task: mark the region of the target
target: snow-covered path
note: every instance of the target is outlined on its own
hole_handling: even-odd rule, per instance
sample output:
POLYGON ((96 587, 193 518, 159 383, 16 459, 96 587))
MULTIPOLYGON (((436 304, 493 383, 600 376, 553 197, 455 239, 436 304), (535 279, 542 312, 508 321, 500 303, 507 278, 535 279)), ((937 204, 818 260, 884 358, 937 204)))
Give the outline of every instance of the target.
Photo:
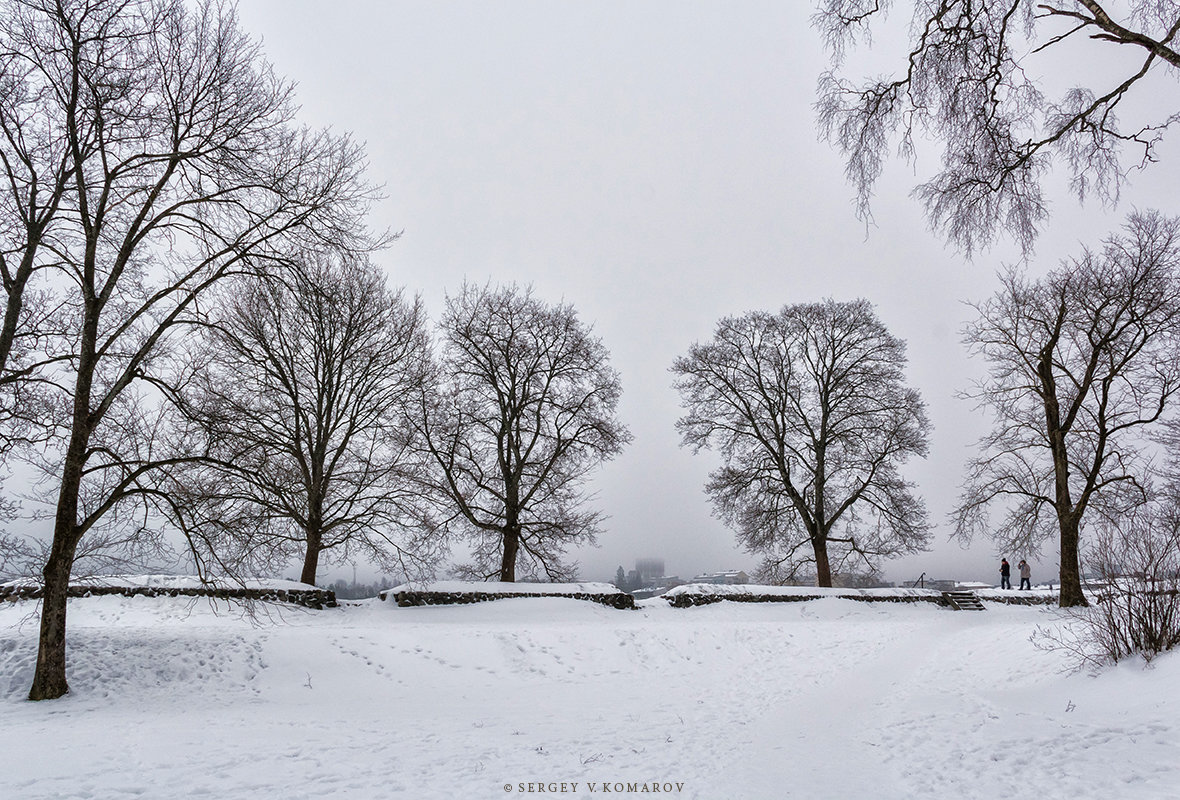
POLYGON ((71 696, 51 703, 25 703, 37 632, 30 602, 0 605, 0 798, 387 798, 599 797, 665 794, 686 798, 992 798, 1005 796, 1160 799, 1180 797, 1180 657, 1163 658, 1153 670, 1130 664, 1097 677, 1061 674, 1062 656, 1037 650, 1027 639, 1036 626, 1057 624, 1050 611, 992 606, 986 613, 953 613, 920 603, 912 606, 830 599, 787 604, 721 604, 675 611, 657 600, 632 613, 564 599, 506 600, 474 606, 401 609, 378 602, 323 612, 288 611, 254 622, 199 601, 108 597, 71 601, 71 696))

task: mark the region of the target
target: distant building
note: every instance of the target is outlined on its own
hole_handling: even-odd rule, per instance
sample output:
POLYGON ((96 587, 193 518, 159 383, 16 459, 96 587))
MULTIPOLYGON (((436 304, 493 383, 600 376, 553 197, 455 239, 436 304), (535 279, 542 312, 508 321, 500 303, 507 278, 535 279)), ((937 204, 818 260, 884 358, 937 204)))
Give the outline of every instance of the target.
POLYGON ((722 572, 701 574, 692 578, 690 582, 697 583, 739 585, 749 583, 749 576, 743 571, 728 571, 722 572))
POLYGON ((647 585, 654 578, 660 577, 665 575, 665 564, 663 559, 659 558, 645 558, 641 559, 637 559, 635 565, 635 573, 642 585, 647 585))
POLYGON ((636 559, 635 569, 629 571, 626 576, 624 588, 638 598, 654 596, 661 594, 671 588, 684 582, 677 576, 671 576, 665 575, 664 559, 656 558, 636 559))

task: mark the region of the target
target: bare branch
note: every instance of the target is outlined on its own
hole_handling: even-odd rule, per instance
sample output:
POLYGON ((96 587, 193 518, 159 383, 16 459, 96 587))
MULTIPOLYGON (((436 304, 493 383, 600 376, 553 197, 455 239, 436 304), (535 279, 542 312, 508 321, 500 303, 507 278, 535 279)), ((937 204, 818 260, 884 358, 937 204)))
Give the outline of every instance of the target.
MULTIPOLYGON (((898 76, 854 84, 833 71, 820 78, 817 111, 822 134, 846 156, 846 175, 856 192, 858 213, 867 220, 873 188, 895 143, 901 156, 913 163, 915 134, 930 137, 944 144, 940 171, 915 189, 932 227, 968 254, 991 245, 999 232, 1011 236, 1028 254, 1049 213, 1040 186, 1056 155, 1066 165, 1074 192, 1083 200, 1091 192, 1110 204, 1117 200, 1129 168, 1153 163, 1164 131, 1180 119, 1180 109, 1165 108, 1136 126, 1122 128, 1115 110, 1151 74, 1180 70, 1180 10, 1172 0, 1143 0, 1119 11, 1127 18, 1119 22, 1095 0, 1079 0, 1076 8, 1024 0, 936 0, 915 3, 909 54, 898 76), (1121 73, 1112 71, 1102 85, 1071 87, 1057 102, 1046 100, 1043 80, 1030 77, 1024 66, 1031 56, 1045 57, 1077 33, 1087 33, 1095 61, 1101 60, 1106 45, 1132 46, 1145 52, 1141 65, 1121 73)), ((827 0, 812 21, 829 47, 834 67, 841 65, 848 47, 867 37, 880 9, 861 0, 827 0)))

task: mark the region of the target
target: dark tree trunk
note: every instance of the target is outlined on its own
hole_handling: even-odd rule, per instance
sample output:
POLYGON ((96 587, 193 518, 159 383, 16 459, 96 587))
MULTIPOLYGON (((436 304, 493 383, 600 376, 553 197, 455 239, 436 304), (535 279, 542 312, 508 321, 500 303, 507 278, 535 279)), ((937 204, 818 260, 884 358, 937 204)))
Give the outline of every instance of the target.
POLYGON ((504 530, 503 535, 503 553, 499 579, 503 582, 515 582, 515 568, 519 546, 520 533, 518 528, 511 527, 504 530))
POLYGON ((501 582, 515 582, 516 564, 520 543, 521 528, 519 521, 520 509, 519 482, 516 475, 505 474, 505 522, 502 535, 503 547, 500 575, 501 582))
POLYGON ((34 676, 28 699, 34 701, 59 698, 69 692, 66 674, 66 625, 67 595, 73 558, 73 553, 58 552, 56 547, 43 569, 44 587, 39 637, 39 647, 34 676))
POLYGON ((1082 590, 1079 560, 1079 526, 1077 516, 1072 514, 1059 519, 1060 535, 1060 571, 1059 576, 1060 584, 1059 607, 1065 608, 1089 605, 1082 590))
POLYGON ((1044 391, 1044 401, 1047 430, 1053 462, 1055 482, 1055 500, 1054 509, 1058 519, 1060 535, 1060 583, 1059 606, 1063 608, 1088 605, 1081 588, 1078 545, 1079 539, 1080 516, 1073 502, 1069 484, 1070 470, 1066 440, 1067 431, 1062 428, 1052 357, 1058 339, 1054 336, 1050 345, 1045 347, 1040 356, 1038 370, 1044 391))
POLYGON ((313 533, 309 531, 307 537, 307 545, 300 580, 304 584, 315 585, 317 576, 319 557, 322 549, 319 531, 313 533))
POLYGON ((78 522, 79 498, 90 438, 97 420, 92 418, 90 405, 96 359, 95 352, 98 323, 98 301, 88 297, 83 322, 81 350, 74 392, 70 438, 64 457, 50 556, 43 570, 44 590, 37 662, 29 700, 56 699, 69 691, 66 675, 66 610, 70 577, 81 533, 78 522))
POLYGON ((832 578, 829 558, 827 548, 827 543, 825 538, 813 537, 812 541, 815 556, 817 577, 817 586, 822 587, 832 587, 832 578))
POLYGON ((66 455, 50 556, 43 570, 44 583, 38 653, 33 682, 29 695, 30 700, 56 699, 69 691, 66 675, 66 615, 69 583, 78 542, 77 521, 78 499, 83 466, 86 435, 76 429, 66 455))
POLYGON ((322 451, 318 448, 311 454, 314 461, 312 482, 308 489, 308 505, 309 511, 305 532, 306 550, 300 581, 309 585, 315 585, 317 576, 319 558, 323 548, 323 503, 323 484, 322 471, 323 458, 322 451))

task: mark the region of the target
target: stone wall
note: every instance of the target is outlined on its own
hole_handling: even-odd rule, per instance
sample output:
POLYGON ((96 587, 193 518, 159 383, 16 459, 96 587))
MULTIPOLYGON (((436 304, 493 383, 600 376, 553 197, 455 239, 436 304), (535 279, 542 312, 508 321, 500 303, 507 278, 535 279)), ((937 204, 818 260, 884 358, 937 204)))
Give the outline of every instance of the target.
POLYGON ((847 595, 819 594, 764 594, 744 593, 722 594, 696 594, 686 593, 664 596, 673 608, 684 608, 715 603, 723 601, 758 603, 787 602, 805 602, 824 599, 847 599, 865 602, 881 602, 904 603, 927 602, 942 606, 949 606, 948 601, 940 595, 875 595, 852 594, 847 595))
POLYGON ((1059 603, 1059 599, 1057 595, 1049 595, 1041 594, 1020 596, 1000 595, 987 595, 979 594, 980 600, 986 603, 999 603, 1011 605, 1033 606, 1038 605, 1051 605, 1055 606, 1059 603))
MULTIPOLYGON (((68 596, 74 598, 110 595, 119 595, 129 597, 210 597, 218 599, 243 599, 260 601, 288 603, 314 609, 337 607, 337 603, 334 591, 319 589, 285 589, 226 587, 197 587, 185 588, 138 586, 89 586, 76 584, 69 587, 68 596)), ((0 602, 42 598, 44 589, 38 585, 26 586, 0 586, 0 602)))
MULTIPOLYGON (((467 604, 509 598, 527 597, 532 598, 559 597, 590 601, 620 609, 635 609, 634 598, 628 593, 531 593, 526 591, 518 592, 477 592, 398 591, 392 597, 399 607, 407 607, 431 605, 467 604)), ((379 595, 382 600, 387 600, 389 593, 385 591, 379 595)))

